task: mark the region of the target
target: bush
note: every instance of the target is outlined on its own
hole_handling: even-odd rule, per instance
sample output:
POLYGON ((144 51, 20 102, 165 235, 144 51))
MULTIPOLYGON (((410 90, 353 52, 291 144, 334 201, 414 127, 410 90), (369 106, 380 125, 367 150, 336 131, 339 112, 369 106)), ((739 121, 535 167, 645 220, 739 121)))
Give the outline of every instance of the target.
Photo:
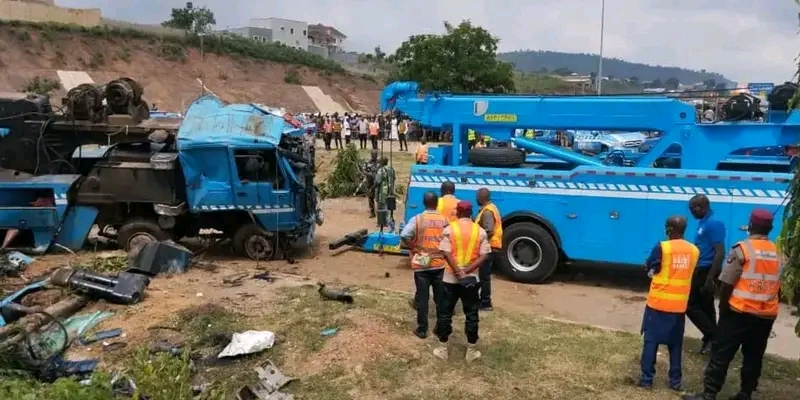
POLYGON ((358 151, 355 145, 351 143, 343 149, 338 150, 334 162, 334 169, 321 185, 319 186, 320 194, 323 199, 327 198, 348 197, 354 196, 363 177, 359 169, 360 160, 358 151))
MULTIPOLYGON (((265 43, 256 41, 236 35, 215 35, 203 36, 203 44, 204 52, 232 56, 237 56, 266 61, 305 66, 319 70, 337 73, 345 73, 344 68, 339 64, 313 53, 286 46, 278 43, 265 43)), ((0 29, 11 27, 19 27, 45 31, 54 36, 61 33, 71 35, 81 35, 99 38, 113 38, 147 40, 151 45, 162 41, 162 53, 165 46, 175 49, 180 47, 185 57, 185 47, 200 48, 201 38, 196 34, 174 35, 150 32, 135 29, 106 26, 87 27, 49 22, 45 23, 0 20, 0 29)), ((30 40, 30 35, 24 31, 20 33, 20 40, 30 40)))
POLYGON ((27 82, 24 86, 22 90, 27 93, 43 94, 48 94, 53 91, 61 89, 61 83, 57 80, 36 76, 27 82))
POLYGON ((289 68, 285 73, 284 82, 290 84, 295 84, 299 85, 302 84, 301 77, 299 72, 297 68, 289 68))

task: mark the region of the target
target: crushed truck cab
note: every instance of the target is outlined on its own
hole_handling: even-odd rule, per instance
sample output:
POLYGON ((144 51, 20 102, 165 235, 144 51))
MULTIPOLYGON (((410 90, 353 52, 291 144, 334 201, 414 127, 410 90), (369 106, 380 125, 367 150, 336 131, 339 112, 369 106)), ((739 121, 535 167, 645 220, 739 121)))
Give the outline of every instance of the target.
POLYGON ((33 237, 14 247, 39 254, 56 246, 76 250, 82 247, 92 227, 96 226, 100 235, 115 240, 126 250, 138 248, 148 241, 174 240, 210 234, 231 238, 236 251, 250 258, 263 260, 286 256, 291 248, 307 246, 313 241, 316 225, 323 223, 314 182, 313 149, 302 138, 309 126, 282 111, 256 104, 223 104, 217 97, 205 96, 195 101, 188 109, 176 135, 168 135, 159 142, 144 140, 76 150, 71 162, 79 174, 34 176, 22 172, 4 171, 5 177, 0 176, 0 229, 18 229, 33 237), (52 199, 52 207, 45 206, 37 199, 52 199))
MULTIPOLYGON (((412 165, 405 207, 405 221, 423 210, 423 193, 438 190, 444 181, 455 182, 457 198, 475 201, 476 190, 486 187, 503 216, 503 249, 497 267, 516 282, 543 282, 565 261, 586 261, 641 266, 653 245, 664 238, 664 220, 673 214, 689 215, 688 199, 702 193, 710 199, 715 217, 727 226, 726 244, 730 246, 746 236, 748 214, 757 206, 779 214, 786 199, 790 173, 749 172, 721 164, 742 149, 796 145, 800 131, 800 112, 787 113, 776 104, 765 122, 744 121, 696 124, 694 107, 675 98, 646 96, 552 96, 422 93, 415 82, 396 82, 387 86, 382 93, 382 110, 402 113, 424 126, 453 132, 451 142, 429 148, 429 165, 412 165), (515 137, 514 130, 527 128, 594 131, 661 132, 661 138, 647 152, 623 163, 615 159, 625 154, 610 153, 595 158, 535 140, 515 137), (514 146, 468 149, 467 130, 473 130, 514 146), (526 161, 525 151, 548 157, 556 162, 526 161), (665 157, 680 158, 677 163, 663 163, 665 157)), ((349 239, 369 252, 378 232, 349 239)), ((396 233, 380 233, 383 243, 400 243, 396 233)), ((695 236, 696 223, 690 222, 688 238, 695 236)), ((777 218, 775 233, 781 229, 777 218)))

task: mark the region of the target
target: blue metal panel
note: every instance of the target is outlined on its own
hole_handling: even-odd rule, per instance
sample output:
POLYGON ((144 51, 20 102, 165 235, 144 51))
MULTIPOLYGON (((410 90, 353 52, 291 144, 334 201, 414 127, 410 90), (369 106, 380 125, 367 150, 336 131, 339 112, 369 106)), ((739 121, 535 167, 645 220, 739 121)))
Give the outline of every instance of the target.
POLYGON ((68 212, 64 220, 63 226, 56 240, 56 243, 71 250, 76 251, 82 249, 94 224, 99 212, 95 207, 81 206, 74 206, 68 212))

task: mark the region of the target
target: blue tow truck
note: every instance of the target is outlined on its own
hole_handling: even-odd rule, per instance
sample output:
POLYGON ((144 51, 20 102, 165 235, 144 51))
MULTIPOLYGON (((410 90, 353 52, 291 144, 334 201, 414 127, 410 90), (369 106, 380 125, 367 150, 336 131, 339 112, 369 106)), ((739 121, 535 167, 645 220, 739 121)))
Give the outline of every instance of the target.
MULTIPOLYGON (((59 163, 69 166, 73 173, 54 173, 38 174, 16 170, 0 170, 0 233, 13 229, 22 232, 12 247, 25 252, 42 253, 57 247, 78 250, 82 248, 92 228, 97 227, 100 235, 116 240, 126 250, 137 248, 148 241, 177 240, 210 231, 232 239, 236 251, 250 258, 265 260, 283 256, 291 247, 309 245, 314 238, 315 226, 322 223, 318 194, 314 184, 314 150, 302 137, 311 126, 291 116, 257 104, 225 104, 210 95, 198 99, 189 107, 175 134, 167 135, 159 143, 140 137, 83 153, 80 146, 71 158, 59 163)), ((78 126, 88 140, 90 130, 135 132, 133 128, 70 122, 71 130, 78 126)), ((24 141, 2 139, 0 147, 24 141)), ((25 125, 20 123, 9 128, 24 131, 25 125)), ((42 132, 48 127, 59 122, 45 122, 42 132)), ((44 135, 52 142, 57 132, 44 135)))
MULTIPOLYGON (((739 149, 795 145, 800 132, 800 112, 786 112, 788 102, 773 102, 766 122, 740 121, 698 125, 693 106, 668 97, 600 96, 543 97, 539 96, 431 93, 421 94, 415 82, 396 82, 387 86, 382 93, 382 110, 402 113, 428 127, 447 129, 453 132, 453 142, 430 148, 432 164, 412 166, 405 206, 407 220, 423 210, 422 199, 426 191, 438 191, 442 182, 455 182, 457 198, 474 200, 476 191, 483 187, 490 189, 493 201, 501 211, 504 229, 503 252, 498 267, 515 282, 543 282, 565 261, 589 261, 640 266, 652 244, 663 239, 663 223, 668 216, 675 214, 688 215, 688 199, 697 194, 705 194, 710 199, 715 215, 728 226, 727 241, 730 245, 746 235, 748 214, 757 206, 779 213, 784 203, 791 174, 785 173, 719 170, 720 162, 739 149), (627 164, 614 157, 591 157, 535 140, 513 137, 514 129, 523 128, 662 132, 661 138, 646 152, 627 164), (469 150, 465 137, 468 129, 488 134, 495 140, 512 142, 516 147, 493 147, 469 150), (680 148, 678 169, 661 163, 666 150, 680 148), (555 159, 557 163, 526 163, 525 150, 555 159)), ((362 230, 330 244, 331 248, 352 244, 368 252, 404 253, 396 229, 370 233, 362 230)))

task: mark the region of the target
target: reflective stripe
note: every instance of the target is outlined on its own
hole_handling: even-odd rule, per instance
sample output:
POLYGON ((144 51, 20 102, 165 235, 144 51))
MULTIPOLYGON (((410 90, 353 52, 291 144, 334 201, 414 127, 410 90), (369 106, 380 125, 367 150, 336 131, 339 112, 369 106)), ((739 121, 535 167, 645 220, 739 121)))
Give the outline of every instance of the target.
POLYGON ((762 302, 766 302, 774 300, 778 296, 775 294, 755 294, 750 292, 737 289, 734 289, 732 293, 735 296, 743 299, 757 301, 762 302))
POLYGON ((479 230, 478 225, 473 223, 469 240, 465 245, 460 227, 460 222, 459 221, 450 224, 451 230, 450 234, 454 239, 456 246, 455 246, 457 250, 455 259, 458 268, 468 267, 472 260, 472 256, 478 244, 479 230))
MULTIPOLYGON (((759 259, 771 261, 778 261, 777 252, 760 251, 756 252, 749 240, 741 241, 741 245, 746 248, 748 256, 750 254, 748 265, 744 266, 741 276, 742 279, 765 281, 780 281, 783 265, 781 264, 779 268, 779 272, 777 275, 769 274, 763 274, 755 272, 756 270, 756 264, 759 259)), ((744 298, 748 297, 742 296, 744 298)))

